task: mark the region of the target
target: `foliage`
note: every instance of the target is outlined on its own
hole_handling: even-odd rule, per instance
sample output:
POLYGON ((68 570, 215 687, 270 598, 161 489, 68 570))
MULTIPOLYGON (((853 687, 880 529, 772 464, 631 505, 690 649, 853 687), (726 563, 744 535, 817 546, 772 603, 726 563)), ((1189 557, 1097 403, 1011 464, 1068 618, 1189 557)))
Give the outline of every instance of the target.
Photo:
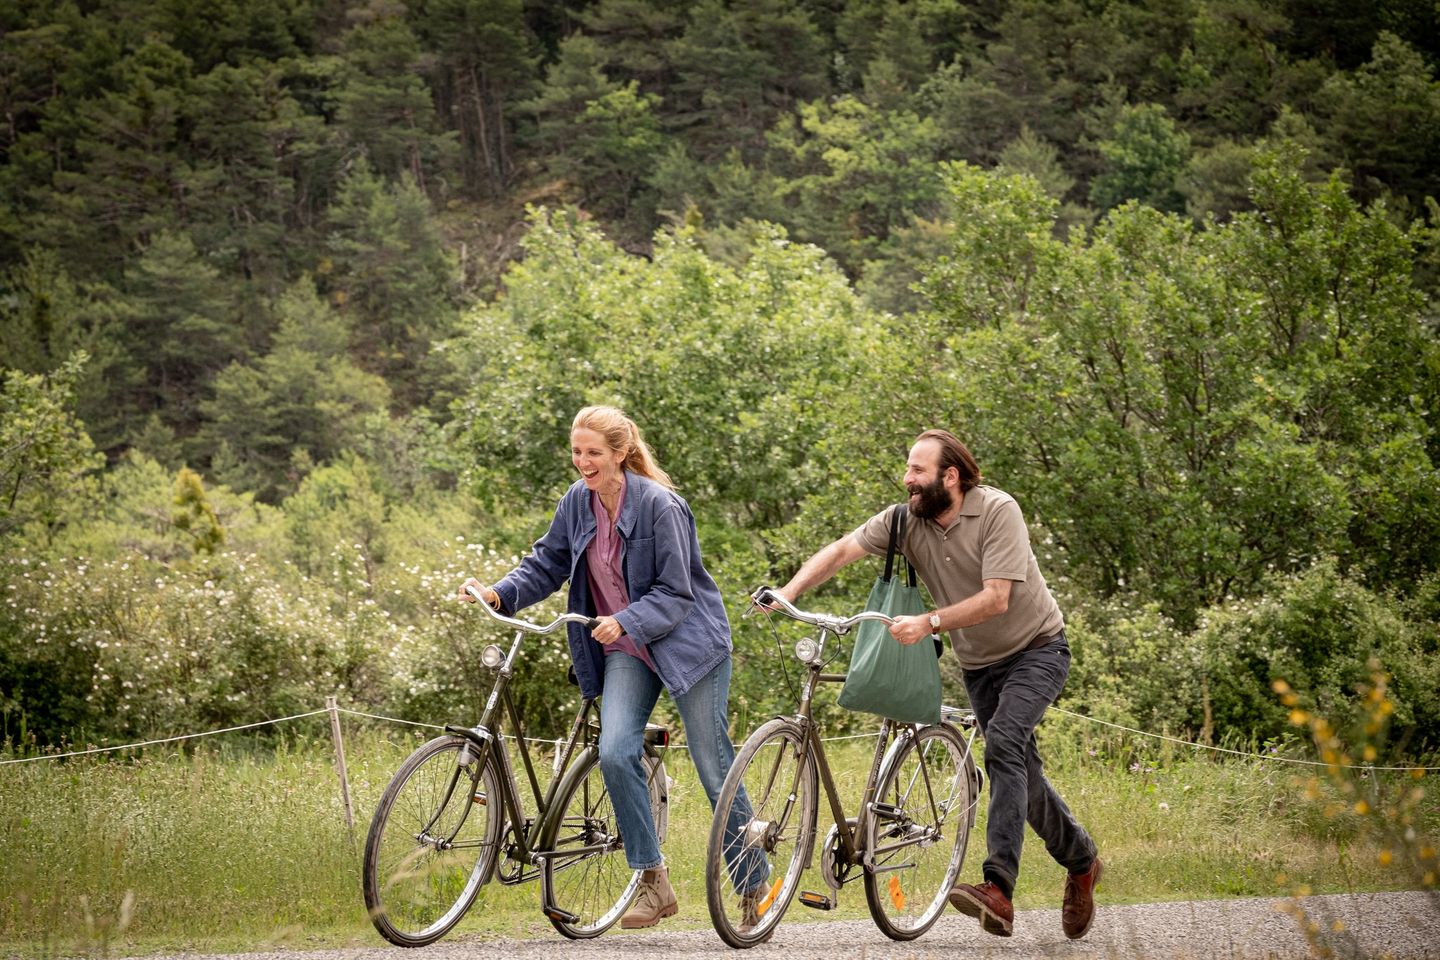
POLYGON ((70 408, 73 388, 87 357, 82 352, 66 362, 51 376, 29 375, 17 370, 6 370, 0 390, 0 546, 27 528, 46 537, 54 527, 84 504, 94 489, 87 476, 101 465, 88 435, 70 408))
POLYGON ((661 463, 700 514, 760 528, 786 518, 804 493, 794 472, 826 425, 812 414, 849 383, 851 331, 864 330, 865 318, 842 276, 813 248, 789 242, 779 230, 767 230, 753 240, 743 265, 733 269, 709 259, 685 232, 658 238, 653 258, 645 261, 622 253, 593 229, 560 214, 536 217, 526 240, 526 260, 507 273, 505 297, 470 316, 471 332, 457 344, 474 388, 464 401, 459 424, 475 465, 471 487, 491 503, 515 502, 522 494, 557 496, 569 479, 568 432, 573 413, 589 402, 616 402, 635 416, 661 463))
MULTIPOLYGON (((1431 924, 1440 916, 1440 860, 1436 854, 1434 826, 1427 814, 1435 805, 1427 802, 1426 769, 1400 766, 1400 774, 1390 772, 1412 749, 1405 733, 1396 738, 1394 725, 1401 720, 1382 659, 1372 658, 1366 665, 1366 677, 1355 686, 1355 709, 1345 709, 1343 720, 1304 708, 1304 693, 1278 678, 1271 687, 1289 712, 1290 725, 1308 730, 1320 760, 1320 773, 1302 780, 1310 812, 1329 835, 1372 848, 1375 864, 1408 888, 1423 892, 1430 918, 1415 918, 1416 923, 1431 924)), ((1282 908, 1296 919, 1317 957, 1358 956, 1362 952, 1352 930, 1299 900, 1313 891, 1312 884, 1281 872, 1276 882, 1290 885, 1295 897, 1282 908)))
POLYGON ((1339 575, 1333 562, 1325 560, 1303 574, 1284 580, 1258 600, 1237 602, 1209 613, 1195 635, 1203 657, 1211 709, 1218 729, 1246 727, 1260 740, 1278 737, 1285 731, 1289 711, 1274 703, 1269 690, 1280 679, 1303 691, 1307 707, 1347 729, 1358 724, 1370 705, 1355 693, 1369 680, 1374 660, 1389 665, 1395 681, 1387 697, 1387 720, 1405 740, 1407 749, 1422 757, 1440 747, 1440 698, 1437 694, 1436 642, 1433 621, 1409 619, 1403 606, 1339 575))
POLYGON ((1411 583, 1434 563, 1388 511, 1404 498, 1410 530, 1434 531, 1434 462, 1419 440, 1435 383, 1429 372, 1437 345, 1418 321, 1419 300, 1402 268, 1415 235, 1399 230, 1379 210, 1361 211, 1336 180, 1312 187, 1273 154, 1252 181, 1258 211, 1205 231, 1143 207, 1127 206, 1109 214, 1088 243, 1052 239, 1053 204, 1021 178, 994 179, 962 167, 951 177, 956 213, 953 254, 939 260, 924 282, 936 309, 932 322, 965 369, 939 367, 933 376, 955 382, 950 416, 981 451, 985 471, 1016 492, 1068 552, 1073 574, 1102 594, 1134 590, 1154 597, 1184 627, 1196 610, 1228 596, 1254 593, 1270 569, 1299 570, 1327 551, 1373 570, 1378 582, 1411 583), (1384 537, 1394 544, 1374 553, 1360 545, 1384 537), (1398 467, 1376 469, 1377 455, 1398 467))
MULTIPOLYGON (((20 594, 25 569, 80 591, 60 597, 30 582, 0 627, 5 689, 46 740, 281 712, 336 684, 373 707, 465 713, 479 631, 443 600, 464 571, 498 575, 539 531, 566 481, 566 427, 582 403, 611 401, 632 410, 699 517, 707 563, 735 602, 757 582, 783 580, 805 556, 903 495, 898 471, 910 437, 944 424, 968 440, 991 481, 1018 496, 1074 633, 1074 701, 1101 717, 1223 739, 1276 728, 1262 691, 1280 665, 1297 668, 1342 714, 1370 649, 1393 652, 1397 699, 1422 744, 1436 727, 1426 673, 1440 557, 1440 351, 1436 342, 1437 21, 1426 4, 1387 0, 1363 18, 1339 3, 865 2, 602 0, 577 6, 498 0, 208 3, 100 1, 0 7, 0 345, 5 352, 0 557, 20 594), (195 674, 161 684, 139 668, 183 639, 195 674), (93 699, 97 663, 145 696, 93 699), (1257 648, 1216 626, 1251 625, 1256 609, 1274 616, 1257 648), (1305 610, 1332 614, 1350 633, 1304 624, 1305 610), (485 303, 469 301, 481 278, 499 278, 485 303), (1328 651, 1320 665, 1288 644, 1328 651)), ((746 718, 785 706, 770 632, 736 616, 736 702, 746 718)), ((572 696, 555 659, 520 691, 546 719, 572 696)), ((815 600, 844 610, 874 571, 856 563, 815 600)))

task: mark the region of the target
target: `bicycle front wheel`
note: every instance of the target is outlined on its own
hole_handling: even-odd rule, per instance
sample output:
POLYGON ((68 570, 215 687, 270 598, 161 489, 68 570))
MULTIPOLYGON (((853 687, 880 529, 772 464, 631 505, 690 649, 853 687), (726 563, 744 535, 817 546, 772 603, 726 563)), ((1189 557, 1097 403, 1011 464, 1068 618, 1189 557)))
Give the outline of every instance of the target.
POLYGON ((718 796, 707 852, 706 889, 711 922, 721 939, 734 948, 750 947, 769 940, 796 893, 814 842, 817 811, 817 772, 803 729, 791 721, 776 718, 759 727, 740 749, 718 796))
MULTIPOLYGON (((555 803, 558 813, 540 840, 544 858, 542 877, 545 912, 557 931, 569 939, 595 938, 618 921, 638 890, 641 872, 628 868, 612 802, 602 776, 597 749, 588 747, 571 766, 557 792, 555 803)), ((663 786, 653 781, 666 775, 661 764, 653 775, 650 792, 652 813, 658 825, 659 804, 663 786)), ((653 771, 659 760, 647 755, 646 771, 653 771)))
POLYGON ((495 865, 503 812, 493 758, 480 767, 473 746, 464 738, 446 735, 422 745, 402 764, 380 799, 367 836, 363 865, 363 891, 368 914, 379 933, 395 945, 410 947, 429 945, 450 930, 469 908, 495 865))
POLYGON ((866 841, 869 859, 864 876, 867 901, 874 923, 890 938, 901 941, 913 940, 929 929, 943 912, 966 852, 975 796, 973 764, 961 735, 947 725, 924 726, 900 740, 882 766, 875 803, 868 821, 866 841))

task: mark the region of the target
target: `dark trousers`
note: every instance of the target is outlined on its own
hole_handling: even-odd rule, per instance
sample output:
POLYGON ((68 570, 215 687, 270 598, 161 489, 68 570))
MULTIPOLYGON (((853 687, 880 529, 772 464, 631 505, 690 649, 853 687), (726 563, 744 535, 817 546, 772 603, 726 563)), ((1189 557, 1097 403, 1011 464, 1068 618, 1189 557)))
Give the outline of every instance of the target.
POLYGON ((964 682, 985 741, 985 770, 991 783, 986 834, 988 855, 983 867, 984 877, 1013 896, 1027 821, 1044 842, 1050 855, 1071 874, 1086 871, 1096 855, 1096 846, 1044 775, 1034 731, 1049 705, 1057 699, 1067 678, 1072 656, 1062 632, 1054 641, 1038 648, 1025 650, 979 670, 964 670, 964 682))

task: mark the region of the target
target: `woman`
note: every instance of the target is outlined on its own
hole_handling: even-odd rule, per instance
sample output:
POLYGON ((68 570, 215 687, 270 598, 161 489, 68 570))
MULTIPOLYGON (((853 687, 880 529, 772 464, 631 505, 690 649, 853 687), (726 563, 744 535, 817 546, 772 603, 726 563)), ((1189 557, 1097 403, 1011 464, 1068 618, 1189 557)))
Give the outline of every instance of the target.
MULTIPOLYGON (((569 647, 583 696, 600 696, 600 766, 615 810, 629 867, 644 871, 634 907, 620 920, 623 928, 650 927, 679 909, 659 847, 642 762, 644 728, 662 687, 669 691, 681 715, 691 756, 712 807, 735 755, 727 730, 731 651, 730 628, 719 590, 701 562, 695 520, 629 417, 613 407, 595 406, 580 410, 571 429, 571 460, 580 476, 561 499, 549 529, 519 566, 482 595, 496 609, 511 613, 544 599, 569 580, 568 609, 598 618, 594 631, 569 625, 569 647)), ((736 813, 733 828, 742 829, 746 818, 736 813)))

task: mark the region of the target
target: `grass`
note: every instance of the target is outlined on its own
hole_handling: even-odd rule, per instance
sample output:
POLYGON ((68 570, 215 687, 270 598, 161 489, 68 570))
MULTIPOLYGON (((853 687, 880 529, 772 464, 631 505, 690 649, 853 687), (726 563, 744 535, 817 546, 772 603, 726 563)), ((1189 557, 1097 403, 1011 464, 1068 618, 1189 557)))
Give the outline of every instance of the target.
MULTIPOLYGON (((240 734, 203 741, 190 753, 148 751, 138 756, 43 760, 0 768, 0 955, 30 957, 380 944, 360 902, 359 865, 365 825, 392 771, 427 732, 346 724, 350 784, 359 823, 353 836, 347 831, 324 718, 299 722, 262 749, 240 734)), ((1304 767, 1169 749, 1143 753, 1124 741, 1096 739, 1076 721, 1054 716, 1039 731, 1053 782, 1098 843, 1107 863, 1102 903, 1125 903, 1260 896, 1415 888, 1417 880, 1388 859, 1356 818, 1323 814, 1304 784, 1304 767)), ((711 818, 704 794, 683 751, 671 750, 666 764, 674 781, 666 854, 682 905, 677 927, 708 927, 703 878, 704 849, 711 818)), ((490 885, 452 937, 558 937, 538 912, 539 885, 490 885)), ((1058 908, 1064 873, 1030 835, 1015 900, 1019 908, 1058 908)), ((841 785, 857 785, 865 775, 871 749, 863 740, 830 743, 830 759, 841 785)), ((785 922, 868 916, 857 872, 834 913, 815 913, 793 904, 785 922)), ((977 878, 985 847, 982 808, 962 875, 977 878)), ((1420 834, 1434 838, 1440 815, 1434 803, 1421 806, 1420 834)), ((803 887, 825 889, 814 868, 803 887)), ((831 824, 823 802, 819 838, 831 824)), ((844 803, 854 808, 859 788, 851 786, 844 803)))

